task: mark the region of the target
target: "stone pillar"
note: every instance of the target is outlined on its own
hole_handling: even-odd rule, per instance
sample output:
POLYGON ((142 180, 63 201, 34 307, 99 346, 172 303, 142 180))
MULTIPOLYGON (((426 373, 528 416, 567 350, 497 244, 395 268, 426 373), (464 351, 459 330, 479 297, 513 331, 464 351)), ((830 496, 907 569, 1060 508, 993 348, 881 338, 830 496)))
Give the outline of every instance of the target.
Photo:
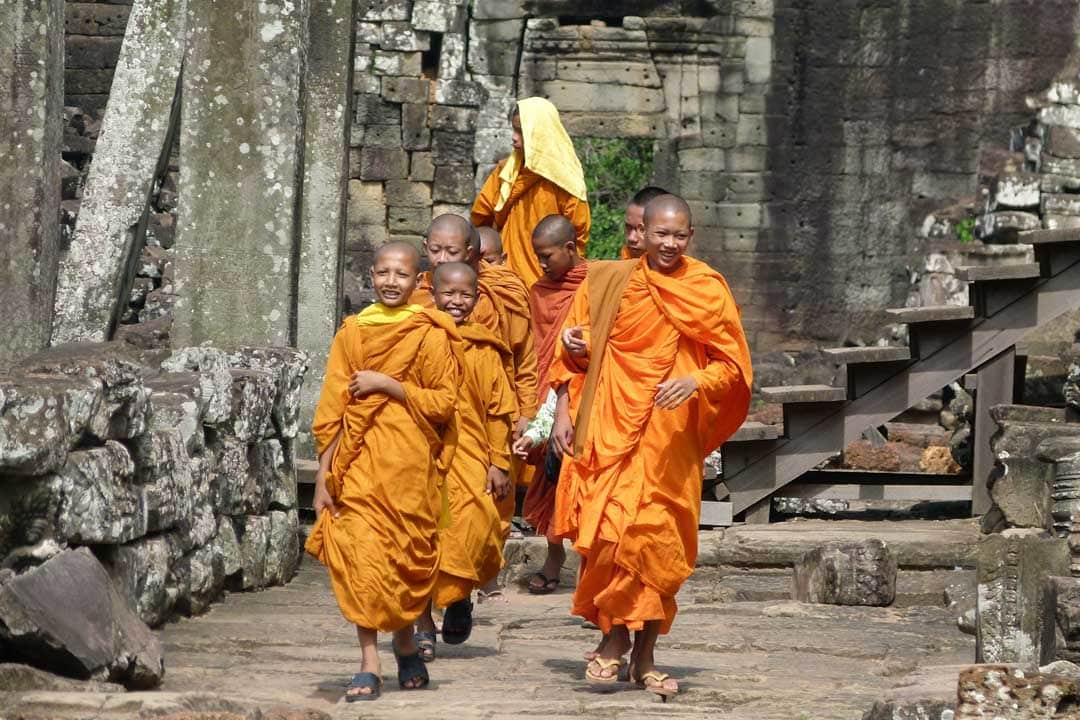
POLYGON ((126 306, 132 263, 141 248, 137 230, 153 190, 156 166, 168 133, 184 50, 187 0, 136 0, 131 12, 71 244, 60 261, 53 343, 108 340, 122 307, 126 306))
POLYGON ((183 76, 183 102, 180 139, 182 193, 177 226, 175 288, 177 294, 173 339, 176 346, 203 343, 290 345, 294 341, 295 325, 297 209, 301 187, 303 115, 301 88, 307 52, 308 0, 231 3, 211 0, 189 0, 188 32, 189 44, 183 76))
POLYGON ((1047 579, 1052 576, 1068 575, 1070 562, 1068 547, 1065 542, 1036 529, 1009 529, 1000 534, 986 536, 980 541, 977 557, 977 573, 978 593, 976 612, 977 662, 1006 663, 1039 663, 1045 654, 1053 652, 1053 614, 1046 612, 1047 579))
POLYGON ((3 309, 3 340, 0 344, 0 373, 17 361, 47 346, 50 337, 58 258, 64 55, 64 0, 1 0, 0 5, 0 33, 5 39, 0 45, 0 229, 0 305, 3 309))
POLYGON ((1051 494, 1052 500, 1052 519, 1054 535, 1067 540, 1070 549, 1071 563, 1070 571, 1073 576, 1080 576, 1080 453, 1075 453, 1056 461, 1054 480, 1051 494))
POLYGON ((310 371, 303 386, 301 400, 301 432, 298 450, 301 456, 314 456, 315 449, 309 432, 325 371, 326 355, 340 315, 340 285, 346 224, 345 209, 347 203, 353 37, 354 0, 312 0, 308 36, 319 38, 309 51, 305 83, 305 128, 303 189, 300 210, 300 249, 299 253, 296 345, 310 357, 310 371))

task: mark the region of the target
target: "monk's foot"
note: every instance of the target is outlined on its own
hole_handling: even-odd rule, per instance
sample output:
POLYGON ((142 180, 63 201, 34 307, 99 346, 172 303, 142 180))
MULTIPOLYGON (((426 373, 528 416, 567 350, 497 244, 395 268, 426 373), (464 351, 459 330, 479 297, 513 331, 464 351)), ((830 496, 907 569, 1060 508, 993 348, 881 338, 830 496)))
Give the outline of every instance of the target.
POLYGON ((666 703, 667 698, 679 693, 679 685, 677 680, 666 673, 661 672, 654 666, 637 668, 632 671, 631 678, 641 687, 654 694, 661 696, 666 703))
POLYGON ((584 658, 586 661, 590 661, 598 657, 603 653, 608 641, 608 635, 604 634, 601 639, 595 650, 584 653, 584 658))
POLYGON ((528 584, 528 591, 533 594, 549 594, 559 587, 561 569, 565 559, 565 551, 562 546, 549 544, 547 556, 540 570, 531 577, 528 584))
POLYGON ((372 663, 362 662, 361 671, 353 676, 347 686, 345 695, 347 703, 359 700, 373 699, 379 695, 382 682, 380 665, 376 662, 372 663))
POLYGON ((628 632, 623 626, 615 628, 602 639, 596 655, 589 660, 586 669, 586 678, 590 681, 596 683, 611 683, 618 681, 620 671, 625 663, 623 656, 631 649, 631 645, 628 632))

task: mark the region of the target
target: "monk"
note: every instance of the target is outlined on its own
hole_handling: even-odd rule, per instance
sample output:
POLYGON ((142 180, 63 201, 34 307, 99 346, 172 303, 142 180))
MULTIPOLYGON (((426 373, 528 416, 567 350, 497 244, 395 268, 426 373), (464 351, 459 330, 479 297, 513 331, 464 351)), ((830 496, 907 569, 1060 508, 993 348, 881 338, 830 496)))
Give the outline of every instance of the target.
MULTIPOLYGON (((450 262, 464 262, 478 272, 478 293, 476 305, 471 317, 474 322, 484 326, 507 344, 511 353, 509 378, 517 403, 512 439, 516 440, 537 410, 536 356, 529 312, 528 292, 519 278, 505 266, 491 265, 480 260, 480 237, 468 220, 453 214, 437 216, 428 228, 423 245, 430 264, 434 267, 450 262)), ((512 488, 510 492, 499 504, 504 540, 509 536, 516 498, 512 488)), ((424 273, 411 301, 426 306, 433 306, 431 273, 424 273)), ((493 581, 483 588, 482 599, 505 599, 493 581)), ((514 463, 511 473, 511 483, 517 486, 520 464, 514 463)))
MULTIPOLYGON (((541 390, 548 387, 548 370, 554 358, 559 335, 576 291, 586 277, 586 262, 577 252, 574 226, 562 215, 550 215, 540 221, 533 233, 532 246, 544 274, 530 289, 529 302, 537 353, 538 386, 541 390)), ((539 534, 545 536, 548 542, 546 558, 540 570, 530 578, 528 589, 531 594, 548 594, 558 588, 560 571, 566 557, 562 539, 555 535, 553 520, 556 487, 561 459, 557 453, 548 458, 545 443, 538 443, 532 454, 537 467, 524 498, 523 517, 539 534)), ((515 447, 523 456, 532 444, 523 435, 515 447)))
POLYGON ((531 248, 532 231, 541 219, 552 214, 564 215, 573 224, 579 254, 584 256, 591 220, 584 174, 571 140, 560 120, 557 108, 545 98, 534 97, 518 101, 510 114, 513 153, 498 164, 488 177, 472 207, 471 220, 475 226, 490 226, 500 231, 507 256, 507 264, 530 288, 543 272, 531 248))
POLYGON ((481 226, 476 229, 480 236, 481 244, 481 256, 482 260, 492 265, 506 265, 506 254, 503 248, 501 237, 498 231, 491 227, 485 226, 481 226))
POLYGON ((704 457, 733 433, 747 415, 752 377, 749 353, 734 300, 722 275, 684 254, 694 232, 690 209, 681 198, 665 194, 646 205, 643 219, 645 255, 637 260, 593 263, 571 306, 549 380, 559 395, 551 440, 567 456, 556 494, 556 534, 572 540, 583 561, 571 611, 598 625, 605 634, 597 655, 587 663, 586 678, 593 683, 616 683, 625 652, 631 651, 629 676, 642 687, 665 698, 678 693, 678 681, 657 669, 653 652, 658 635, 669 631, 676 614, 675 596, 694 568, 696 556, 704 457))
MULTIPOLYGON (((469 320, 478 296, 476 271, 464 263, 444 263, 435 268, 432 277, 435 306, 452 317, 463 339, 462 372, 456 420, 457 450, 449 466, 447 481, 450 524, 440 532, 441 559, 432 601, 435 606, 446 608, 442 626, 443 640, 451 645, 467 641, 472 629, 472 591, 494 580, 503 566, 503 545, 501 519, 496 502, 506 498, 510 489, 510 434, 516 403, 505 369, 511 358, 508 346, 484 326, 469 320)), ((435 629, 430 606, 418 621, 416 637, 424 660, 435 660, 435 629)))
POLYGON ((668 194, 666 190, 657 186, 646 186, 637 192, 630 200, 625 211, 624 220, 624 245, 620 254, 621 259, 635 259, 644 254, 644 248, 642 232, 643 215, 645 206, 654 199, 662 195, 668 194))
POLYGON ((382 685, 376 641, 378 632, 392 632, 400 688, 424 688, 430 680, 413 638, 412 624, 423 611, 435 587, 440 559, 436 533, 441 511, 441 470, 454 450, 452 437, 443 431, 453 417, 459 379, 459 336, 452 319, 446 314, 408 303, 419 276, 419 254, 413 246, 395 242, 378 248, 371 271, 372 284, 379 301, 346 320, 333 339, 313 427, 320 459, 313 494, 317 520, 304 548, 327 567, 334 593, 344 618, 356 625, 362 653, 361 671, 348 683, 347 702, 378 698, 382 685))

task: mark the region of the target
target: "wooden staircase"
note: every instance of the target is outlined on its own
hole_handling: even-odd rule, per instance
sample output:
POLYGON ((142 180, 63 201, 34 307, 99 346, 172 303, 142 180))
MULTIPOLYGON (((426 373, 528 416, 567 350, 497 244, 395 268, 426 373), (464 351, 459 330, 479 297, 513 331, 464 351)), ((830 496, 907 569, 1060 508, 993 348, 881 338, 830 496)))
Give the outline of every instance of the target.
MULTIPOLYGON (((1013 401, 1014 346, 1031 330, 1080 304, 1080 228, 1032 231, 1020 234, 1020 242, 1034 245, 1036 264, 959 268, 958 277, 969 282, 969 305, 896 309, 885 311, 895 322, 909 325, 909 347, 836 348, 824 352, 847 367, 847 387, 807 386, 761 388, 762 399, 783 405, 783 427, 767 432, 749 422, 722 447, 722 482, 730 496, 723 516, 744 514, 746 521, 767 521, 772 496, 845 448, 870 428, 878 427, 950 383, 969 375, 968 384, 977 387, 974 439, 976 449, 970 494, 974 514, 982 513, 990 506, 985 484, 990 470, 989 439, 995 428, 987 413, 994 404, 1013 401)), ((893 484, 919 486, 914 481, 893 484)), ((954 491, 946 497, 962 497, 954 491)), ((718 517, 715 506, 710 515, 718 517)))

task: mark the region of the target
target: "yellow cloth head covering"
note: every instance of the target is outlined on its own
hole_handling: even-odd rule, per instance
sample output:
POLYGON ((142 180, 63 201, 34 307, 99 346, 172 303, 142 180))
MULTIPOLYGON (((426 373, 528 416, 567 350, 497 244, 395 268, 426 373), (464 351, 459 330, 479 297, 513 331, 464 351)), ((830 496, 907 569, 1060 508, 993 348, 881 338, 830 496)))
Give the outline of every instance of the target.
MULTIPOLYGON (((580 200, 587 200, 587 188, 582 167, 570 138, 560 120, 557 107, 545 98, 532 97, 517 101, 517 107, 521 123, 524 149, 524 166, 538 175, 552 182, 580 200)), ((505 163, 499 175, 500 181, 499 197, 495 207, 496 212, 503 210, 522 166, 522 153, 515 150, 505 163)))
POLYGON ((423 306, 416 304, 412 304, 396 307, 389 307, 379 302, 368 306, 355 316, 358 325, 364 327, 393 324, 406 319, 423 310, 423 306))

